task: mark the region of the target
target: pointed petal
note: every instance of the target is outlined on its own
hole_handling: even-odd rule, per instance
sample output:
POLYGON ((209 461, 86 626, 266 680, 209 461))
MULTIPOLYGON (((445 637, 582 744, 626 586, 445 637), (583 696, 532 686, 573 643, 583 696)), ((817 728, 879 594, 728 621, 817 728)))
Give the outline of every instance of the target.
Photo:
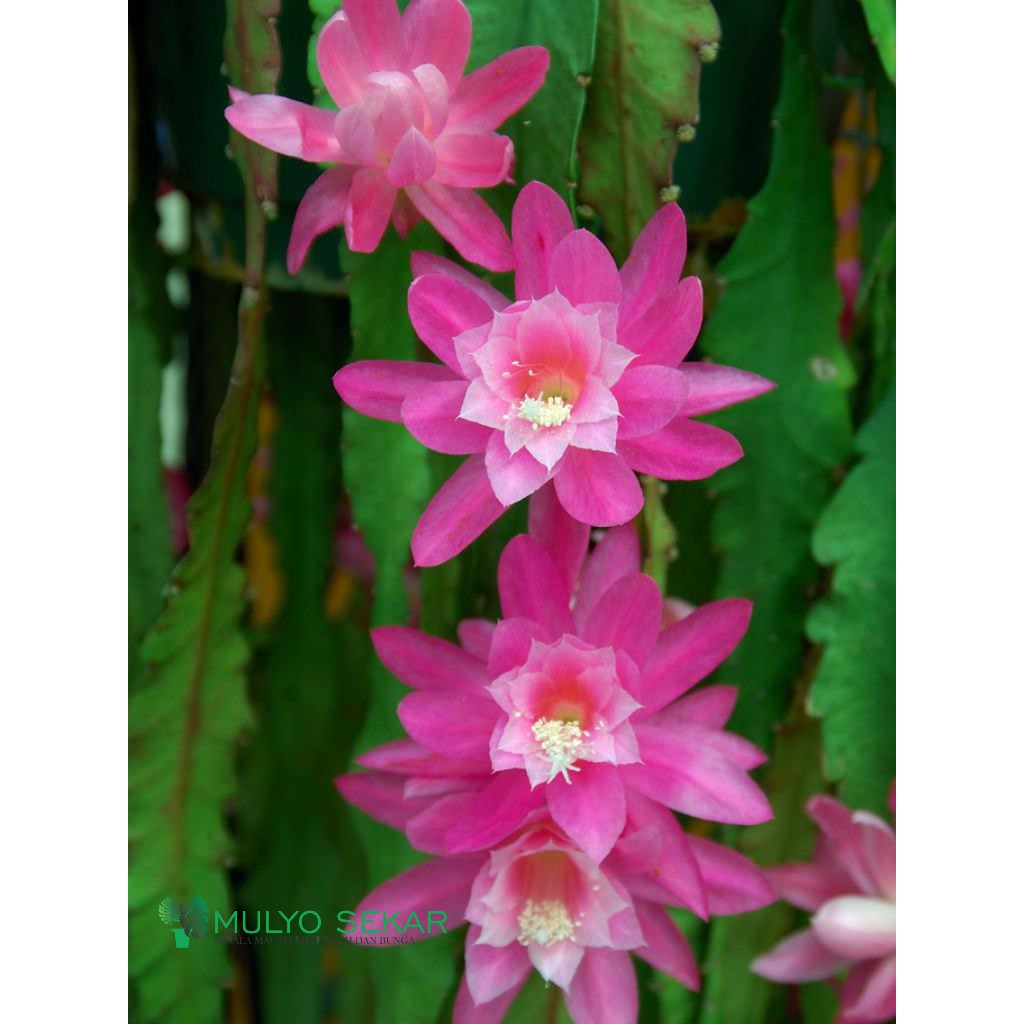
POLYGON ((491 429, 459 417, 467 387, 466 381, 438 382, 428 388, 417 389, 408 396, 402 407, 402 421, 413 436, 430 450, 453 455, 471 454, 484 451, 490 438, 494 433, 491 429))
POLYGON ((686 937, 664 909, 651 902, 636 900, 635 907, 646 943, 634 951, 636 955, 656 968, 674 978, 692 991, 700 991, 700 975, 693 952, 686 937))
POLYGON ((345 403, 364 415, 393 422, 401 422, 401 406, 409 395, 426 385, 453 381, 451 370, 437 364, 384 360, 364 360, 347 365, 335 373, 333 380, 334 388, 345 403))
POLYGON ((776 895, 766 875, 751 861, 741 854, 723 845, 695 835, 688 835, 688 842, 699 866, 708 895, 709 909, 712 914, 726 915, 743 913, 761 908, 775 902, 776 895))
POLYGON ((867 896, 846 895, 834 898, 820 907, 811 920, 813 932, 830 950, 851 960, 870 959, 886 956, 896 950, 896 905, 888 901, 867 896))
POLYGON ((582 639, 597 646, 611 646, 624 651, 642 668, 656 643, 661 623, 661 593, 656 583, 648 576, 636 573, 621 578, 607 589, 587 619, 582 639))
POLYGON ((386 668, 405 684, 417 690, 459 690, 479 693, 488 681, 484 664, 452 643, 405 626, 379 626, 370 631, 376 653, 386 668))
POLYGON ((569 785, 560 777, 545 786, 549 810, 554 820, 579 847, 596 863, 601 863, 611 850, 622 832, 626 821, 626 806, 624 789, 616 765, 589 763, 579 765, 581 771, 573 774, 573 781, 569 785))
POLYGON ((323 173, 305 193, 297 209, 287 250, 286 261, 288 272, 294 274, 299 270, 315 238, 342 223, 349 202, 350 188, 354 171, 350 167, 336 166, 323 173))
POLYGON ((503 435, 491 430, 485 456, 487 473, 496 498, 505 506, 512 505, 533 493, 549 480, 549 471, 524 448, 510 455, 503 435))
POLYGON ((488 664, 488 674, 491 679, 495 679, 507 672, 524 664, 527 659, 534 641, 539 639, 548 642, 555 640, 554 630, 550 631, 531 620, 519 618, 504 618, 497 624, 492 642, 488 664))
POLYGON ((590 947, 586 952, 566 996, 566 1004, 574 1024, 635 1024, 638 1014, 638 993, 635 973, 629 955, 624 952, 590 947))
POLYGON ((830 899, 850 892, 856 886, 846 871, 830 860, 819 860, 809 863, 797 863, 777 865, 767 868, 766 873, 778 897, 804 910, 814 911, 830 899))
POLYGON ((874 892, 873 875, 865 861, 861 844, 859 830, 853 820, 853 814, 843 803, 825 794, 810 798, 806 806, 806 812, 818 825, 829 844, 829 852, 835 860, 851 877, 862 892, 874 892))
POLYGON ((618 580, 624 576, 639 572, 642 566, 639 539, 635 528, 631 523, 608 530, 597 543, 585 563, 581 573, 574 613, 580 632, 584 631, 590 615, 604 593, 618 580))
POLYGON ((318 68, 329 94, 339 108, 359 103, 364 93, 366 78, 370 70, 365 56, 349 20, 344 12, 338 12, 325 25, 318 38, 316 55, 318 68))
POLYGON ((372 818, 398 830, 404 830, 410 818, 424 808, 426 802, 422 799, 415 800, 407 799, 404 794, 405 780, 401 776, 372 771, 344 774, 335 780, 336 786, 345 800, 372 818))
POLYGON ((691 722, 715 729, 723 728, 734 710, 738 696, 738 687, 717 684, 703 687, 666 707, 665 713, 671 712, 674 718, 678 720, 691 722))
POLYGON ((573 632, 573 623, 569 610, 569 592, 559 568, 545 546, 531 536, 519 535, 511 540, 502 553, 498 567, 498 586, 501 599, 502 614, 505 619, 522 618, 547 624, 557 634, 573 632))
POLYGON ((232 127, 245 137, 275 152, 313 162, 337 162, 341 157, 341 148, 334 131, 335 113, 275 95, 249 95, 238 90, 233 94, 242 97, 226 109, 225 116, 232 127))
POLYGON ((680 411, 686 397, 686 383, 680 370, 659 366, 629 366, 612 390, 619 407, 621 418, 618 427, 618 437, 624 439, 648 435, 665 427, 680 411))
POLYGON ((470 49, 472 26, 470 14, 461 0, 412 0, 401 17, 401 26, 406 48, 408 66, 415 68, 423 64, 432 64, 443 73, 451 90, 455 90, 461 80, 470 49))
POLYGON ((356 172, 352 180, 345 220, 345 230, 348 247, 354 252, 372 252, 377 248, 389 221, 397 192, 378 168, 364 168, 356 172))
POLYGON ((464 778, 479 775, 479 765, 439 756, 411 740, 403 739, 383 744, 355 757, 354 763, 366 768, 408 776, 412 775, 438 779, 464 778))
POLYGON ((429 750, 469 762, 479 761, 484 772, 490 766, 489 739, 499 715, 499 710, 491 698, 481 692, 433 690, 409 694, 398 703, 398 717, 409 736, 429 750))
POLYGON ((540 298, 553 291, 550 268, 553 253, 559 242, 573 230, 571 214, 560 196, 541 182, 533 181, 522 188, 513 207, 512 218, 512 242, 515 252, 515 290, 517 299, 540 298))
POLYGON ((865 1024, 889 1021, 896 1016, 896 953, 879 962, 872 961, 855 966, 842 986, 840 1014, 836 1024, 865 1024))
POLYGON ((685 363, 680 369, 687 386, 686 397, 679 412, 688 417, 715 411, 752 398, 773 389, 776 385, 771 381, 752 373, 730 367, 703 362, 685 363))
POLYGON ((543 544, 560 570, 569 595, 574 589, 588 549, 590 530, 586 525, 569 516, 558 500, 553 486, 546 485, 531 496, 528 515, 529 534, 543 544))
POLYGON ((415 278, 408 291, 408 312, 416 333, 435 355, 461 376, 461 371, 455 352, 453 339, 464 331, 488 322, 492 319, 494 310, 480 295, 460 279, 436 273, 429 273, 415 278))
POLYGON ((895 901, 896 895, 896 838, 894 830, 887 823, 870 812, 856 811, 853 815, 853 822, 859 833, 865 866, 871 874, 874 883, 873 891, 888 899, 895 901))
POLYGON ((531 964, 525 947, 516 942, 504 947, 496 947, 479 943, 482 928, 472 924, 468 931, 465 946, 466 973, 465 978, 474 1003, 478 1005, 489 1003, 510 990, 518 989, 530 972, 531 964))
POLYGON ((593 526, 616 526, 628 521, 638 514, 643 505, 643 495, 635 476, 623 458, 615 454, 570 448, 560 463, 554 479, 555 489, 560 502, 574 518, 593 526))
POLYGON ((623 293, 620 322, 630 322, 645 311, 656 298, 677 285, 685 261, 687 240, 685 216, 677 204, 665 204, 647 223, 635 241, 621 273, 623 293))
POLYGON ((743 450, 736 438, 720 428, 679 416, 660 430, 643 437, 619 442, 619 451, 634 471, 652 475, 663 480, 693 480, 704 479, 741 458, 743 450))
POLYGON ((525 46, 505 53, 462 79, 451 101, 448 124, 460 131, 469 133, 493 131, 527 102, 541 86, 549 66, 549 52, 542 46, 525 46))
POLYGON ((463 188, 480 188, 496 186, 508 178, 513 160, 513 144, 509 138, 495 133, 460 134, 445 132, 434 142, 437 161, 436 179, 439 183, 463 188))
MULTIPOLYGON (((507 1012, 525 981, 525 978, 512 988, 489 1003, 478 1005, 474 1003, 468 988, 467 977, 464 975, 459 987, 453 1011, 452 1024, 501 1024, 507 1012)), ((529 961, 526 957, 528 967, 526 976, 529 976, 529 961)))
POLYGON ((513 260, 511 244, 502 222, 481 197, 471 190, 449 187, 433 181, 409 187, 406 192, 414 205, 445 239, 451 243, 463 258, 493 271, 512 270, 513 260))
POLYGON ((638 354, 636 364, 654 364, 677 368, 691 350, 700 331, 703 307, 702 288, 699 277, 687 277, 670 291, 657 298, 642 316, 619 327, 619 342, 638 354))
POLYGON ((750 968, 755 974, 773 981, 783 983, 792 983, 821 980, 830 977, 847 966, 849 961, 837 955, 824 946, 810 929, 804 929, 786 938, 771 950, 754 961, 750 968))
POLYGON ((504 507, 495 497, 485 469, 483 455, 474 455, 469 457, 441 488, 428 505, 416 526, 412 538, 412 550, 415 564, 419 567, 439 565, 458 554, 489 527, 504 512, 504 507))
POLYGON ((521 771, 502 771, 494 775, 468 805, 460 821, 448 834, 447 845, 449 853, 460 853, 492 847, 508 836, 520 826, 532 808, 538 804, 540 796, 532 793, 525 773, 521 771))
POLYGON ((450 260, 430 252, 413 251, 411 261, 414 278, 430 274, 438 274, 457 280, 485 302, 493 310, 502 310, 509 304, 509 300, 496 289, 469 271, 450 260))
POLYGON ((594 234, 584 229, 573 230, 559 242, 552 255, 550 273, 553 285, 573 305, 594 302, 618 303, 622 294, 618 271, 613 257, 606 247, 594 234))
POLYGON ((434 175, 437 164, 437 159, 433 145, 417 128, 410 126, 398 143, 393 152, 387 168, 387 180, 394 188, 399 189, 430 180, 434 175))
POLYGON ((472 618, 460 621, 457 627, 457 633, 460 645, 469 654, 486 662, 489 658, 491 645, 497 624, 489 620, 480 618, 472 618))
POLYGON ((391 0, 344 0, 344 12, 350 21, 356 37, 372 71, 401 70, 406 67, 406 54, 397 4, 391 0))

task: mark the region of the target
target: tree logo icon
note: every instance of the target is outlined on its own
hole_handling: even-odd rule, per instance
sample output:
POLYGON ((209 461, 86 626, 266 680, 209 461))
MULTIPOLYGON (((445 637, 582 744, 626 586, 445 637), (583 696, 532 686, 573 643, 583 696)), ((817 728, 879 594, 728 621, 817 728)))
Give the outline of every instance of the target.
POLYGON ((191 937, 201 939, 205 936, 209 919, 209 910, 204 898, 197 896, 190 901, 178 902, 169 897, 163 899, 159 905, 158 912, 161 921, 166 925, 172 926, 176 947, 182 949, 189 948, 191 937))

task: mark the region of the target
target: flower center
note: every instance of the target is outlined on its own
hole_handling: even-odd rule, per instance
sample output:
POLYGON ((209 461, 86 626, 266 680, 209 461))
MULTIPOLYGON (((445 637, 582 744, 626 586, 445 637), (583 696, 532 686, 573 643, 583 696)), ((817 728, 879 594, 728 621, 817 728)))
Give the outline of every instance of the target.
POLYGON ((572 783, 568 772, 579 772, 581 768, 575 767, 575 761, 580 757, 587 733, 582 730, 578 722, 570 720, 550 719, 542 717, 536 720, 531 727, 533 735, 541 748, 541 755, 551 766, 548 782, 553 781, 560 773, 568 784, 572 783))
POLYGON ((518 940, 523 946, 533 942, 546 946, 565 940, 572 940, 577 925, 570 917, 566 906, 561 900, 547 900, 536 902, 528 899, 518 918, 520 932, 518 940))
POLYGON ((566 403, 560 394, 546 397, 542 393, 534 397, 528 395, 522 398, 519 405, 517 414, 519 418, 532 423, 534 431, 542 427, 560 426, 570 417, 573 407, 571 403, 566 403))

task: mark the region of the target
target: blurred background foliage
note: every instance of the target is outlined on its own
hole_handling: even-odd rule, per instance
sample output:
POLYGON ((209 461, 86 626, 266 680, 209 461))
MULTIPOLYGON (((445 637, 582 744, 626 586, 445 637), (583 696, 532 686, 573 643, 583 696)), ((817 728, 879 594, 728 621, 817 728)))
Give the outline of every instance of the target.
MULTIPOLYGON (((419 859, 401 836, 346 808, 332 785, 357 751, 400 734, 394 707, 402 688, 371 655, 368 626, 406 621, 451 638, 461 617, 498 614, 494 574, 501 547, 525 526, 525 507, 515 507, 453 563, 418 573, 409 567, 408 536, 427 499, 452 469, 452 459, 426 452, 399 427, 342 412, 330 376, 350 357, 425 357, 404 313, 411 248, 445 249, 427 225, 403 243, 392 232, 372 257, 345 253, 337 231, 319 239, 299 276, 286 275, 283 255, 296 206, 317 168, 232 140, 223 116, 228 82, 313 102, 323 95, 309 47, 335 0, 135 0, 130 7, 129 408, 130 1009, 133 1021, 429 1024, 449 1018, 461 967, 461 936, 383 952, 342 945, 220 946, 207 939, 180 954, 156 915, 160 899, 202 896, 213 910, 318 909, 332 933, 334 916, 376 883, 419 859)), ((756 371, 778 381, 777 391, 715 417, 742 440, 747 458, 705 483, 650 484, 641 523, 648 568, 671 595, 694 602, 740 594, 756 602, 750 634, 717 676, 741 687, 734 727, 773 755, 761 774, 777 819, 758 828, 720 832, 762 864, 806 856, 813 837, 801 809, 808 795, 828 788, 856 806, 881 811, 895 768, 894 702, 895 532, 895 17, 893 0, 563 0, 466 0, 476 25, 471 67, 515 46, 539 42, 553 53, 547 85, 505 129, 516 141, 518 181, 541 178, 572 201, 579 223, 600 233, 619 258, 659 202, 681 202, 691 231, 687 270, 704 281, 707 321, 694 355, 756 371)), ((836 1003, 828 986, 775 987, 749 974, 748 963, 797 923, 790 907, 704 924, 679 912, 706 972, 703 992, 694 993, 639 963, 644 1024, 764 1024, 831 1021, 836 1003)), ((533 979, 507 1017, 514 1022, 567 1020, 559 995, 533 979)), ((505 216, 515 192, 504 187, 488 197, 505 216)))

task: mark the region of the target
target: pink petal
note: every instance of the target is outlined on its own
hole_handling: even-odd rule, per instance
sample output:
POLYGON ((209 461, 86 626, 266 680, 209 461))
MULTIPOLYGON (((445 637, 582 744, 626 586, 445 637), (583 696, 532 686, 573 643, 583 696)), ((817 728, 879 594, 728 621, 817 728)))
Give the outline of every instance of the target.
POLYGON ((414 392, 426 385, 453 382, 451 371, 437 364, 384 360, 364 360, 347 365, 335 373, 333 380, 335 389, 346 404, 364 415, 394 422, 401 422, 402 403, 414 392))
POLYGON ((853 820, 853 814, 841 802, 827 795, 818 795, 810 799, 806 806, 806 813, 815 821, 828 841, 830 853, 842 868, 848 872, 862 892, 874 892, 874 878, 864 859, 859 831, 853 820))
POLYGON ((509 506, 528 496, 546 483, 549 478, 549 471, 524 448, 510 455, 503 435, 492 431, 486 451, 486 469, 495 497, 505 506, 509 506))
POLYGON ((656 364, 677 368, 689 352, 697 338, 702 323, 702 290, 699 277, 686 277, 670 291, 657 298, 642 316, 629 323, 619 325, 619 342, 638 354, 636 364, 656 364))
MULTIPOLYGON (((448 833, 462 818, 472 803, 474 794, 480 787, 474 786, 471 790, 451 793, 432 799, 407 821, 405 828, 406 836, 410 844, 417 850, 436 855, 446 853, 448 833)), ((486 769, 481 773, 481 777, 486 777, 486 769)))
POLYGON ((643 666, 655 645, 661 625, 661 595, 657 585, 649 576, 637 573, 622 577, 607 589, 587 619, 582 639, 597 646, 610 646, 628 653, 638 666, 643 666))
POLYGON ((448 259, 430 252, 414 251, 411 258, 413 274, 415 278, 429 274, 438 274, 457 280, 485 302, 493 310, 503 310, 510 302, 496 289, 471 272, 448 259))
POLYGON ((823 904, 813 916, 811 924, 815 934, 826 946, 838 954, 852 960, 876 958, 889 955, 896 949, 896 905, 888 901, 866 896, 839 896, 823 904))
POLYGON ((680 416, 655 433, 640 438, 619 441, 619 451, 633 470, 667 480, 691 480, 704 479, 741 458, 744 452, 735 437, 722 429, 680 416))
POLYGON ((447 838, 448 853, 457 853, 486 849, 497 844, 520 826, 532 808, 537 805, 541 797, 532 793, 525 771, 503 771, 494 775, 467 806, 460 822, 452 829, 447 838))
POLYGON ((581 632, 585 630, 588 619, 601 597, 611 585, 624 576, 641 571, 641 555, 638 535, 632 523, 610 529, 603 535, 586 561, 581 573, 574 614, 581 632))
POLYGON ((687 394, 687 386, 681 371, 660 365, 630 366, 612 389, 622 417, 618 427, 618 437, 626 439, 650 434, 663 428, 680 412, 687 394))
POLYGON ((476 188, 497 186, 508 178, 513 159, 513 146, 511 140, 504 136, 493 133, 461 134, 446 132, 435 141, 437 160, 436 180, 441 184, 465 188, 476 188))
POLYGON ((772 886, 763 872, 745 856, 723 845, 695 835, 689 835, 688 839, 691 850, 696 858, 708 893, 710 913, 724 915, 744 913, 756 910, 775 902, 776 896, 772 886))
POLYGON ((345 219, 346 239, 351 252, 372 252, 377 248, 389 222, 397 191, 387 180, 383 172, 375 168, 362 168, 353 177, 345 219))
POLYGON ((416 333, 435 355, 461 376, 461 372, 452 340, 464 331, 490 321, 494 311, 481 295, 460 279, 436 273, 429 273, 415 278, 408 291, 408 312, 416 333))
POLYGON ((239 91, 234 94, 242 97, 226 109, 225 115, 230 124, 241 134, 256 143, 283 155, 296 157, 312 162, 337 162, 341 156, 341 148, 334 131, 335 112, 321 109, 276 95, 248 95, 239 91))
POLYGON ((624 952, 595 948, 588 948, 576 972, 566 998, 566 1005, 574 1024, 635 1024, 638 1013, 638 993, 635 973, 628 954, 624 952))
POLYGON ((680 741, 671 733, 646 725, 640 725, 635 728, 643 764, 620 766, 627 785, 679 812, 707 820, 733 824, 760 824, 773 818, 771 808, 762 791, 745 772, 718 751, 708 747, 694 748, 680 741))
POLYGON ((479 692, 488 683, 484 663, 450 642, 404 626, 379 626, 370 631, 376 653, 386 668, 405 684, 417 690, 461 690, 469 692, 479 692))
POLYGON ((391 70, 403 70, 406 66, 405 48, 397 4, 391 0, 344 0, 344 12, 350 21, 356 37, 368 63, 374 71, 391 70))
POLYGON ((738 687, 717 684, 707 686, 676 701, 665 709, 681 720, 693 722, 715 729, 723 728, 734 710, 738 695, 738 687))
POLYGON ((533 181, 521 189, 514 205, 512 215, 512 242, 515 253, 515 290, 517 299, 540 298, 553 291, 550 270, 553 253, 559 242, 573 230, 572 217, 565 203, 552 189, 540 182, 533 181))
POLYGON ((408 66, 415 68, 423 64, 432 64, 444 74, 450 88, 453 92, 461 80, 470 48, 472 29, 471 16, 461 0, 412 0, 401 17, 401 26, 406 48, 408 66))
POLYGON ((563 576, 547 548, 532 536, 518 535, 511 540, 502 553, 498 568, 498 587, 501 600, 502 614, 505 619, 522 618, 547 624, 556 634, 573 633, 573 623, 569 610, 569 593, 563 576))
POLYGON ((397 189, 427 181, 433 177, 437 163, 434 147, 428 139, 415 127, 410 126, 398 143, 393 152, 387 170, 387 181, 397 189))
POLYGON ((568 989, 584 955, 584 948, 576 942, 564 940, 548 945, 533 943, 527 948, 532 963, 546 983, 552 983, 563 989, 568 989))
MULTIPOLYGON (((466 856, 450 857, 424 862, 413 867, 377 887, 361 901, 356 911, 356 919, 361 921, 364 911, 376 915, 368 919, 369 925, 384 935, 394 937, 402 933, 391 921, 385 930, 382 911, 389 915, 399 912, 399 925, 404 925, 408 914, 414 910, 424 927, 424 933, 413 927, 404 936, 415 941, 426 937, 426 914, 429 909, 447 913, 445 928, 452 931, 464 921, 472 880, 485 859, 479 853, 466 856)), ((430 935, 439 934, 435 926, 430 935)))
POLYGON ((404 830, 409 819, 424 808, 424 800, 408 800, 404 795, 405 780, 401 776, 369 771, 343 775, 335 780, 337 788, 346 801, 361 810, 372 818, 398 830, 404 830))
POLYGON ((485 469, 483 455, 473 455, 465 462, 440 489, 428 505, 413 532, 411 546, 415 565, 419 567, 439 565, 460 553, 502 514, 504 507, 495 497, 485 469))
POLYGON ((685 260, 687 239, 685 218, 680 208, 674 203, 664 205, 647 223, 635 241, 621 274, 623 297, 619 322, 626 323, 632 321, 646 310, 654 300, 677 285, 685 260))
MULTIPOLYGON (((525 979, 508 991, 491 1002, 478 1006, 474 1004, 468 988, 467 979, 464 975, 459 987, 453 1011, 452 1024, 501 1024, 507 1012, 523 984, 525 979)), ((527 977, 529 973, 529 961, 527 957, 527 977)))
POLYGON ((364 54, 349 20, 343 12, 338 12, 325 25, 318 38, 316 55, 318 68, 330 96, 340 108, 359 103, 364 93, 366 78, 370 70, 364 54))
POLYGON ((891 900, 896 900, 896 840, 895 831, 884 821, 867 811, 856 811, 853 815, 853 821, 859 833, 865 866, 871 874, 874 882, 873 891, 891 900))
POLYGON ((835 897, 851 891, 855 884, 847 873, 839 865, 827 860, 817 860, 811 863, 797 863, 778 865, 767 868, 766 873, 775 891, 780 898, 804 910, 815 911, 824 903, 835 897))
POLYGON ((315 238, 342 223, 347 207, 354 171, 350 167, 336 166, 323 173, 305 193, 297 209, 287 250, 286 261, 288 272, 294 274, 299 270, 315 238))
POLYGON ((433 691, 412 693, 403 698, 398 705, 398 716, 410 737, 430 750, 466 761, 477 761, 486 766, 490 764, 489 739, 499 715, 498 709, 491 698, 482 694, 464 691, 449 692, 433 691))
POLYGON ((849 961, 838 956, 822 944, 810 929, 804 929, 786 938, 771 950, 751 963, 751 970, 760 976, 776 982, 791 983, 821 980, 830 977, 848 965, 849 961))
POLYGON ((525 664, 534 640, 553 642, 557 637, 553 630, 548 630, 536 622, 527 619, 515 618, 503 618, 498 624, 495 630, 488 662, 488 674, 493 680, 508 671, 525 664))
POLYGON ((408 396, 402 407, 402 421, 413 436, 428 448, 445 454, 460 455, 484 451, 494 431, 459 417, 467 387, 466 381, 438 382, 431 387, 417 389, 408 396))
POLYGON ((342 150, 343 162, 363 165, 371 167, 377 164, 374 126, 363 106, 348 106, 339 111, 335 119, 334 130, 342 150))
POLYGON ((731 654, 747 630, 752 610, 751 602, 742 599, 728 599, 707 604, 662 632, 644 670, 636 697, 645 708, 639 715, 648 715, 665 706, 711 672, 731 654))
POLYGON ((532 967, 525 947, 516 942, 504 947, 496 947, 479 943, 482 930, 478 925, 471 925, 466 938, 465 949, 466 972, 465 979, 475 1005, 487 1004, 510 990, 516 990, 525 980, 532 967))
POLYGON ((646 719, 648 724, 672 733, 680 743, 693 748, 706 746, 718 752, 744 771, 749 771, 763 764, 767 759, 766 755, 752 743, 741 736, 718 729, 713 729, 681 718, 671 707, 646 719))
POLYGON ((489 657, 492 640, 495 632, 496 626, 494 622, 480 618, 461 620, 457 627, 457 633, 460 645, 464 648, 467 653, 486 662, 489 657))
POLYGON ((714 411, 752 398, 775 388, 774 383, 755 374, 729 367, 702 362, 684 364, 680 369, 687 386, 687 393, 680 412, 686 416, 694 416, 714 411))
POLYGON ((570 448, 559 465, 554 484, 559 501, 574 518, 593 526, 616 526, 628 521, 638 514, 643 505, 643 494, 634 474, 620 455, 570 448))
POLYGON ((553 487, 545 485, 531 496, 528 516, 529 534, 543 544, 559 568, 569 595, 574 588, 588 549, 590 531, 588 527, 568 515, 558 500, 553 487))
POLYGON ((603 302, 618 303, 622 294, 622 288, 614 259, 606 247, 590 232, 584 229, 570 231, 558 244, 551 257, 550 276, 554 286, 573 306, 591 302, 603 302))
POLYGON ((690 944, 668 913, 655 903, 639 900, 635 904, 635 910, 643 932, 645 944, 634 951, 636 955, 656 968, 672 977, 691 990, 700 991, 700 973, 690 944))
POLYGON ((896 953, 879 962, 872 961, 855 966, 844 983, 841 993, 841 1012, 836 1024, 881 1024, 896 1016, 896 953))
POLYGON ((469 133, 493 131, 528 101, 541 86, 549 66, 549 52, 542 46, 528 46, 509 51, 462 79, 451 101, 449 123, 460 131, 469 133))
POLYGON ((433 181, 407 188, 407 194, 417 209, 447 241, 451 243, 463 258, 493 271, 504 271, 512 269, 513 259, 511 244, 502 222, 481 197, 473 191, 450 187, 433 181))
POLYGON ((478 775, 480 768, 478 764, 441 757, 411 740, 402 739, 377 746, 354 758, 354 763, 370 769, 399 774, 448 779, 478 775))
POLYGON ((579 766, 583 770, 574 774, 572 784, 567 784, 561 777, 545 786, 548 807, 554 820, 579 847, 596 863, 601 863, 611 850, 622 832, 626 822, 626 805, 624 789, 616 765, 588 763, 579 766))

